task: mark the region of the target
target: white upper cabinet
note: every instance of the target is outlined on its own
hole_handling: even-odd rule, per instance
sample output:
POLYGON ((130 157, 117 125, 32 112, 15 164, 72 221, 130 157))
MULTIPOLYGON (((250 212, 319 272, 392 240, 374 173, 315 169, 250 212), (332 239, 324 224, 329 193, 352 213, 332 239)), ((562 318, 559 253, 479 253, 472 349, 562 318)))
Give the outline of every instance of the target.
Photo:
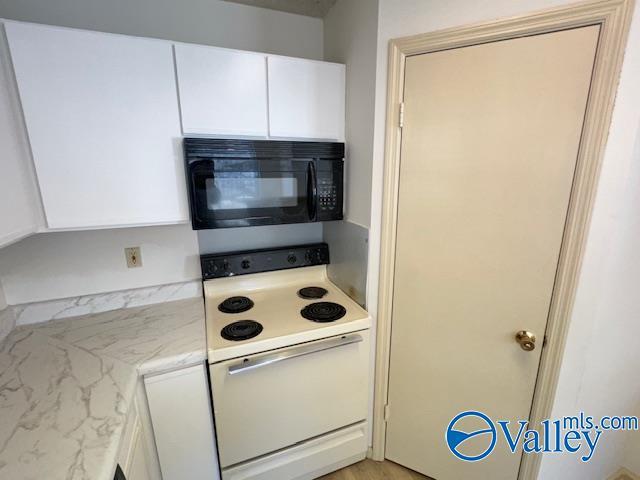
POLYGON ((38 195, 21 114, 10 66, 10 59, 5 45, 0 44, 0 247, 7 245, 36 232, 42 221, 38 195))
POLYGON ((270 135, 274 137, 334 140, 344 140, 345 106, 345 65, 301 59, 268 56, 269 105, 269 121, 270 135))
POLYGON ((5 26, 48 226, 52 229, 80 229, 185 222, 188 218, 183 161, 181 151, 181 132, 171 43, 162 41, 53 27, 7 22, 5 26))
POLYGON ((185 134, 203 134, 264 137, 268 136, 267 115, 267 85, 266 56, 262 54, 186 44, 176 44, 175 51, 183 130, 185 134))

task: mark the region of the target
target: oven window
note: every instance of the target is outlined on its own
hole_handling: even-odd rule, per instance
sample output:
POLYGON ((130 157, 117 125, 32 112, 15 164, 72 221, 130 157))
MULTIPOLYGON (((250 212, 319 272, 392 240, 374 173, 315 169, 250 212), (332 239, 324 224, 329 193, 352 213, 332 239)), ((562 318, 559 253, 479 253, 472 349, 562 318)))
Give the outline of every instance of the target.
POLYGON ((210 210, 226 210, 295 207, 299 204, 298 191, 298 181, 296 177, 289 176, 283 177, 266 177, 254 172, 236 173, 227 175, 220 173, 214 177, 206 179, 206 189, 207 205, 210 210))

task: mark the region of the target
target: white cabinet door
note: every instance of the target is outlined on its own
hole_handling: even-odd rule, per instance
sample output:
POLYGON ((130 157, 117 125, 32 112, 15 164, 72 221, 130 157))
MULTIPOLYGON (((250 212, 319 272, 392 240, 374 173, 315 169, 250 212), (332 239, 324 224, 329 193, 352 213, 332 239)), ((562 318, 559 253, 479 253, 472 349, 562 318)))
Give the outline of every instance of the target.
POLYGON ((210 396, 205 365, 203 364, 159 375, 145 377, 145 386, 163 480, 219 480, 220 476, 214 436, 213 422, 210 405, 210 396))
POLYGON ((53 27, 7 22, 6 30, 48 225, 51 229, 77 229, 185 222, 189 218, 180 141, 181 134, 172 50, 170 42, 53 27))
POLYGON ((140 423, 138 423, 137 428, 134 434, 130 459, 127 470, 125 473, 127 480, 152 480, 149 469, 145 449, 144 437, 140 423))
POLYGON ((150 472, 145 440, 145 433, 137 401, 134 400, 128 416, 118 457, 118 462, 128 480, 156 480, 150 472))
POLYGON ((176 44, 175 51, 183 129, 184 133, 266 137, 268 133, 267 122, 267 97, 266 56, 262 54, 186 44, 176 44))
POLYGON ((41 221, 39 199, 33 174, 26 136, 10 64, 10 58, 5 44, 0 39, 0 248, 35 232, 41 221))
POLYGON ((269 117, 270 135, 274 137, 337 140, 344 140, 345 104, 345 65, 301 59, 269 56, 268 61, 269 103, 269 117))

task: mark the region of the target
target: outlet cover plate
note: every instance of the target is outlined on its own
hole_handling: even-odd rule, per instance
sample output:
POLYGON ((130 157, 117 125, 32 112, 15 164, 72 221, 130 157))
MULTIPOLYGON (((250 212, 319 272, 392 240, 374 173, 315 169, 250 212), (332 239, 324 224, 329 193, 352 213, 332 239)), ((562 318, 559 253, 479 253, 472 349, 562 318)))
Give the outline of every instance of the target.
POLYGON ((125 250, 126 263, 128 268, 135 268, 142 267, 141 251, 140 247, 126 247, 125 250))

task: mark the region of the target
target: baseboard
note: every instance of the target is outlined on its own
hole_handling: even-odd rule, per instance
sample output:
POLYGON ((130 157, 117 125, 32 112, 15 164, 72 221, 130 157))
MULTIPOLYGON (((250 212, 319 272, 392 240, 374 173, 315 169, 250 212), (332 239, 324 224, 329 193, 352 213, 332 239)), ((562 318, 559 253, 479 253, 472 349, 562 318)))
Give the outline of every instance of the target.
POLYGON ((640 480, 640 475, 635 474, 629 470, 623 467, 615 473, 606 480, 640 480))

